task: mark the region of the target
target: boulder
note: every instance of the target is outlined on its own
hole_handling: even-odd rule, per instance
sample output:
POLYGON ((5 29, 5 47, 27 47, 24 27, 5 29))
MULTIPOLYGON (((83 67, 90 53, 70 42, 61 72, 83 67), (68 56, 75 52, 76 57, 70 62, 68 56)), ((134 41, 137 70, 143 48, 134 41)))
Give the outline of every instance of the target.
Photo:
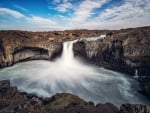
POLYGON ((43 106, 42 101, 38 98, 34 97, 29 99, 25 93, 20 93, 16 87, 11 87, 10 85, 10 81, 6 80, 2 81, 0 81, 0 113, 46 113, 45 108, 43 106))

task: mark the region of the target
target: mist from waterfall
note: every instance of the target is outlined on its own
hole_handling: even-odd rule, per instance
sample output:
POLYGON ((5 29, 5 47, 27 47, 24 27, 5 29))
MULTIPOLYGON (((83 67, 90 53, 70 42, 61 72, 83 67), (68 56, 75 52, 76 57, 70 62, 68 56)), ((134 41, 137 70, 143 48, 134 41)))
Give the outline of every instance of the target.
POLYGON ((53 62, 46 61, 42 60, 19 63, 11 67, 6 68, 0 70, 0 80, 8 79, 11 81, 11 85, 16 86, 17 86, 19 90, 24 92, 31 93, 35 94, 41 97, 49 97, 57 93, 61 93, 63 92, 75 94, 88 101, 92 101, 96 103, 103 103, 110 102, 118 106, 119 106, 124 103, 146 104, 150 104, 146 97, 142 96, 138 91, 139 85, 135 80, 131 78, 126 75, 94 66, 92 66, 88 64, 83 63, 81 60, 74 58, 73 51, 73 45, 74 41, 70 41, 68 42, 64 42, 63 45, 63 52, 60 58, 58 58, 53 62))

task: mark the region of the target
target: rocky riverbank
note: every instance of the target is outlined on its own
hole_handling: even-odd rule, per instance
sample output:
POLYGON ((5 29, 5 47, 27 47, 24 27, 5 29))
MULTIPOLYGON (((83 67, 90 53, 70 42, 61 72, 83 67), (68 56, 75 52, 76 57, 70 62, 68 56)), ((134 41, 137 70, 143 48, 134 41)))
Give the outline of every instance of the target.
POLYGON ((110 103, 93 105, 95 104, 92 102, 87 102, 77 96, 71 94, 65 93, 57 94, 49 98, 40 98, 34 95, 21 92, 18 91, 17 87, 14 87, 10 86, 10 81, 6 80, 2 81, 0 81, 0 113, 150 113, 150 108, 149 106, 141 105, 135 104, 137 105, 129 104, 124 104, 119 108, 110 103))

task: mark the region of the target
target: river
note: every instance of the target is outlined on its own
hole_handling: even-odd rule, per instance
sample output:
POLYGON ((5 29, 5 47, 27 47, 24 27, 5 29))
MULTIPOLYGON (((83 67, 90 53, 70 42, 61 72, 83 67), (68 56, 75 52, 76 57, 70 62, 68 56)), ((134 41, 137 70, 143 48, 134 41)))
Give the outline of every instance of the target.
POLYGON ((138 92, 140 90, 138 82, 136 80, 129 76, 124 74, 112 71, 98 67, 83 63, 80 59, 74 58, 72 47, 74 42, 70 41, 71 42, 64 42, 63 47, 63 52, 61 56, 54 61, 53 62, 41 60, 39 60, 24 62, 13 65, 15 66, 4 68, 5 69, 0 69, 0 80, 10 80, 12 86, 17 86, 18 90, 22 92, 32 93, 44 98, 45 97, 49 97, 57 93, 63 93, 61 92, 71 93, 79 96, 87 101, 92 101, 95 103, 105 103, 109 102, 115 105, 119 106, 124 103, 141 104, 150 105, 150 101, 145 97, 138 92))

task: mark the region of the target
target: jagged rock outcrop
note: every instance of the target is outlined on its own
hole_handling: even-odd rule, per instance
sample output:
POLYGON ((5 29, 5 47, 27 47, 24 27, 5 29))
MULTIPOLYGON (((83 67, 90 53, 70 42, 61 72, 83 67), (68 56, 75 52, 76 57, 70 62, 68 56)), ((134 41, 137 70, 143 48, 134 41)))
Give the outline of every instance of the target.
POLYGON ((21 92, 18 92, 18 91, 16 87, 11 87, 10 85, 10 81, 6 80, 2 80, 4 81, 0 81, 0 113, 150 113, 150 108, 147 106, 143 105, 123 104, 120 109, 120 110, 115 106, 114 105, 109 103, 103 104, 99 104, 95 105, 91 102, 88 103, 77 96, 70 94, 67 93, 57 94, 49 98, 40 98, 34 95, 21 92))
POLYGON ((97 30, 70 30, 62 31, 44 32, 33 32, 21 31, 13 30, 9 30, 7 31, 0 31, 0 68, 10 66, 15 63, 17 62, 31 60, 39 59, 43 59, 50 60, 61 54, 62 50, 62 42, 67 40, 71 40, 82 37, 98 36, 103 32, 108 32, 104 30, 103 31, 97 30))
POLYGON ((16 87, 10 87, 10 82, 7 80, 3 81, 0 81, 0 113, 46 113, 45 108, 44 108, 41 100, 35 97, 31 98, 28 98, 26 94, 20 93, 18 91, 16 87))
POLYGON ((132 75, 135 75, 135 70, 139 71, 136 73, 140 76, 139 79, 141 86, 142 90, 142 94, 143 93, 149 97, 150 93, 150 83, 149 79, 150 75, 150 27, 144 27, 142 28, 137 28, 121 30, 115 31, 108 33, 104 39, 100 39, 93 41, 81 40, 74 44, 74 50, 75 56, 78 56, 83 57, 92 63, 103 67, 109 69, 118 71, 132 75))
POLYGON ((60 93, 62 94, 57 94, 51 97, 50 100, 47 105, 46 104, 47 109, 51 110, 55 110, 53 111, 57 110, 62 109, 68 106, 73 103, 74 104, 83 105, 87 105, 87 101, 86 103, 85 101, 81 99, 77 96, 70 94, 64 93, 60 93))
POLYGON ((51 60, 52 59, 56 56, 60 54, 61 54, 62 50, 62 43, 58 41, 59 42, 54 41, 54 38, 52 42, 52 38, 48 38, 36 37, 36 35, 33 35, 33 37, 29 31, 29 34, 25 33, 27 32, 15 31, 1 31, 0 34, 0 67, 4 67, 9 66, 17 62, 30 60, 41 59, 51 60))
POLYGON ((140 105, 136 104, 138 105, 128 104, 123 104, 120 108, 120 112, 118 113, 150 113, 150 108, 146 107, 148 106, 142 105, 140 105))
POLYGON ((93 41, 81 40, 74 44, 74 52, 76 56, 81 56, 87 59, 95 64, 99 65, 106 68, 123 72, 128 73, 132 75, 134 75, 136 69, 138 70, 138 74, 142 76, 149 76, 150 74, 150 32, 150 27, 146 27, 144 28, 130 29, 117 31, 113 31, 113 34, 109 35, 106 36, 106 38, 93 41))

